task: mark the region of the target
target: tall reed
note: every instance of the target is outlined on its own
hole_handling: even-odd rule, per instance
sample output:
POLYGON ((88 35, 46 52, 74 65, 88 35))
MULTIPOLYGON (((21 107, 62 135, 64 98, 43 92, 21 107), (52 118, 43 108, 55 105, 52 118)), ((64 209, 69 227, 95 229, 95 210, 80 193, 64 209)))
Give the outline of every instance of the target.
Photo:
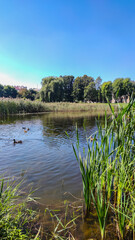
POLYGON ((98 121, 97 122, 98 130, 93 139, 93 143, 89 142, 89 138, 87 138, 88 142, 87 153, 82 155, 80 149, 79 142, 78 129, 77 132, 77 141, 76 148, 73 144, 73 149, 76 157, 79 164, 82 177, 84 198, 86 206, 86 212, 90 213, 91 203, 93 201, 97 214, 99 222, 101 233, 101 238, 104 239, 105 237, 105 228, 107 219, 108 211, 112 211, 112 214, 115 214, 115 219, 117 232, 120 239, 125 239, 129 232, 134 231, 134 213, 135 191, 134 184, 135 162, 135 149, 134 145, 135 135, 135 121, 134 106, 135 102, 131 99, 131 102, 123 109, 119 108, 117 115, 115 114, 114 110, 110 104, 109 105, 112 113, 111 117, 111 121, 107 121, 107 117, 105 114, 105 120, 104 129, 98 121))

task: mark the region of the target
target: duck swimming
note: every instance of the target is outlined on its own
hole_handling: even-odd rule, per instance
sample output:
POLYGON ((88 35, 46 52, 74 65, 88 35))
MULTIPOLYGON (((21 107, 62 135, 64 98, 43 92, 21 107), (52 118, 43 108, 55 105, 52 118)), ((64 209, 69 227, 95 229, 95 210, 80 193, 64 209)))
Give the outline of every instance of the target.
POLYGON ((92 143, 93 140, 97 141, 97 139, 92 137, 93 136, 90 136, 90 140, 92 143))
POLYGON ((22 143, 22 140, 17 141, 14 139, 13 138, 14 144, 21 143, 22 143))

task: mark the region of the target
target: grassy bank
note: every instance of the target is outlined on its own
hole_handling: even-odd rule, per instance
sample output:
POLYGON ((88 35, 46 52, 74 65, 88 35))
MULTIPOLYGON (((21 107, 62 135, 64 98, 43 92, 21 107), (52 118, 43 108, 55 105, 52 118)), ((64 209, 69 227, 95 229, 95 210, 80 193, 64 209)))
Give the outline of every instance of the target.
POLYGON ((4 180, 0 180, 0 239, 5 240, 3 239, 10 240, 27 240, 31 239, 35 240, 39 240, 40 228, 40 224, 39 226, 37 218, 38 214, 31 209, 27 207, 27 205, 30 199, 30 196, 24 197, 24 194, 20 189, 21 184, 16 184, 15 182, 8 184, 10 183, 4 184, 4 180))
MULTIPOLYGON (((18 99, 0 99, 0 115, 7 116, 5 115, 16 114, 36 113, 41 112, 80 112, 84 111, 99 112, 104 112, 105 110, 110 111, 108 104, 102 103, 70 103, 66 102, 54 103, 43 103, 38 101, 34 101, 18 99)), ((117 111, 117 104, 113 104, 114 107, 117 111)))

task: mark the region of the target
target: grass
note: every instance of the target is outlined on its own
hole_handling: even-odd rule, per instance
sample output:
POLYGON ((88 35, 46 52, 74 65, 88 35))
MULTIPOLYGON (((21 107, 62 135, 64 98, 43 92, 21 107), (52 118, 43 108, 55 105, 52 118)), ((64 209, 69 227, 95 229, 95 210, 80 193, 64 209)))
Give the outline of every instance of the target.
POLYGON ((1 99, 0 102, 0 114, 1 116, 5 116, 13 114, 20 114, 33 113, 44 112, 48 112, 49 110, 46 105, 38 101, 23 100, 19 99, 1 99))
POLYGON ((112 114, 113 119, 108 125, 107 117, 105 117, 105 126, 106 127, 102 128, 101 124, 97 122, 98 130, 94 137, 92 142, 90 142, 88 137, 88 144, 87 153, 82 154, 80 150, 79 142, 78 129, 77 132, 77 141, 76 148, 73 143, 73 149, 76 157, 79 164, 82 177, 83 187, 83 191, 86 208, 86 212, 88 215, 91 211, 92 203, 94 204, 97 214, 101 233, 101 239, 105 239, 105 232, 108 214, 111 214, 115 219, 117 235, 118 235, 119 239, 128 239, 129 235, 134 237, 135 197, 134 177, 135 173, 135 149, 134 144, 135 136, 134 138, 135 130, 135 119, 134 106, 135 102, 133 100, 124 108, 119 110, 116 117, 114 110, 110 104, 109 104, 112 114))
POLYGON ((29 196, 25 199, 21 197, 22 195, 19 189, 21 185, 21 183, 19 184, 15 184, 15 182, 11 184, 7 183, 5 185, 3 180, 1 180, 0 183, 0 239, 14 240, 18 239, 19 240, 28 240, 26 239, 40 240, 39 235, 40 225, 39 227, 38 225, 39 229, 36 230, 37 224, 36 214, 34 211, 27 207, 27 203, 29 199, 29 196), (34 231, 33 229, 34 226, 34 231))
MULTIPOLYGON (((105 112, 105 110, 110 111, 110 109, 108 106, 108 104, 102 103, 71 103, 67 102, 51 103, 45 103, 38 101, 33 101, 20 99, 16 99, 4 98, 6 99, 1 98, 0 101, 0 115, 3 116, 14 114, 24 114, 29 113, 48 112, 82 112, 86 111, 97 112, 105 112)), ((118 104, 113 104, 113 105, 117 111, 118 104)))

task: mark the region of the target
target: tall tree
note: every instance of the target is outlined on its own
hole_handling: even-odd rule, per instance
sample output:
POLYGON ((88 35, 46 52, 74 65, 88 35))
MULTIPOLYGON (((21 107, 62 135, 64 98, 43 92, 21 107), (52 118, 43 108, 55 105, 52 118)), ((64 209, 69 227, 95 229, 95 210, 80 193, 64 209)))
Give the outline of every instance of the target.
POLYGON ((102 80, 100 76, 96 78, 98 79, 95 80, 95 84, 96 90, 100 90, 101 85, 102 81, 102 80))
POLYGON ((84 92, 84 100, 86 101, 90 101, 94 102, 97 101, 98 95, 98 90, 97 92, 95 84, 96 83, 92 82, 90 83, 89 84, 89 85, 85 87, 84 92))
POLYGON ((113 85, 113 91, 115 98, 121 97, 123 95, 131 95, 133 90, 133 84, 130 78, 124 78, 126 79, 122 78, 118 78, 114 80, 113 85))
POLYGON ((6 86, 4 86, 3 95, 5 97, 9 97, 16 98, 17 94, 17 90, 13 87, 8 85, 6 86))
POLYGON ((51 76, 49 77, 43 78, 41 83, 42 85, 42 87, 40 91, 40 95, 41 101, 50 102, 51 100, 50 96, 51 98, 51 91, 50 86, 51 82, 55 80, 55 77, 51 76))
POLYGON ((100 102, 102 101, 101 86, 102 80, 100 76, 96 78, 98 79, 95 80, 95 84, 97 92, 98 97, 97 95, 97 101, 100 102))
POLYGON ((64 82, 62 77, 57 78, 53 77, 50 77, 42 79, 42 87, 40 92, 41 100, 46 102, 50 102, 63 101, 63 93, 64 95, 63 88, 64 82))
POLYGON ((106 97, 107 97, 109 101, 112 99, 112 82, 110 81, 106 82, 104 82, 101 86, 102 100, 102 102, 107 102, 106 97))
POLYGON ((85 75, 81 77, 77 77, 74 82, 73 85, 73 96, 75 101, 84 101, 84 91, 85 87, 86 87, 92 82, 94 82, 94 79, 93 78, 86 75, 85 75))
POLYGON ((131 96, 131 95, 133 91, 133 86, 132 82, 130 78, 125 78, 123 81, 123 87, 125 96, 126 94, 130 96, 131 96))
POLYGON ((3 90, 4 88, 2 84, 0 84, 0 97, 3 97, 3 90))
POLYGON ((73 100, 72 91, 73 93, 73 86, 74 76, 70 75, 68 76, 62 76, 64 77, 60 76, 63 78, 63 101, 72 102, 73 100))

